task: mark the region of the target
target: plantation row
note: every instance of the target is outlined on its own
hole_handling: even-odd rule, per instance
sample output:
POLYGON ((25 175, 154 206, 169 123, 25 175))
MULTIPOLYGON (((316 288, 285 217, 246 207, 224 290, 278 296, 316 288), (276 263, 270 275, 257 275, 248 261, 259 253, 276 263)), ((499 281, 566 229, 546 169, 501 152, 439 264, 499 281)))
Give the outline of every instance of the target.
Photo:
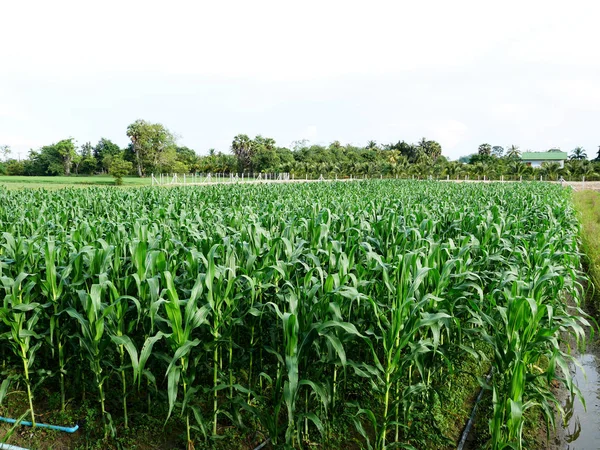
POLYGON ((578 307, 567 307, 565 294, 580 302, 577 224, 566 189, 539 183, 481 185, 388 180, 347 183, 227 186, 132 189, 0 190, 1 269, 0 356, 2 363, 0 402, 16 389, 26 390, 28 403, 13 415, 28 411, 33 422, 41 388, 60 393, 62 409, 87 397, 96 398, 107 440, 129 426, 136 414, 160 414, 167 424, 182 424, 188 448, 212 442, 225 432, 256 430, 275 447, 300 448, 319 442, 329 449, 354 442, 365 448, 383 449, 399 443, 418 448, 443 447, 444 427, 435 411, 441 387, 452 388, 457 361, 475 358, 493 369, 485 388, 492 390, 494 410, 490 425, 490 448, 521 447, 525 412, 534 406, 553 422, 552 382, 558 380, 574 391, 567 366, 570 358, 559 349, 560 332, 583 339, 585 322, 578 307), (436 432, 424 436, 416 427, 425 422, 436 432))

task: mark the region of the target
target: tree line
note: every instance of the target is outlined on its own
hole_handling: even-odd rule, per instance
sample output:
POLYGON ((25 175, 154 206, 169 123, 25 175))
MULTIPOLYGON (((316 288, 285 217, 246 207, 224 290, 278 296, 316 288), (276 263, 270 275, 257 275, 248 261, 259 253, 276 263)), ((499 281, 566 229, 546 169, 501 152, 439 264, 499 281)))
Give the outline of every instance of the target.
POLYGON ((124 148, 103 137, 94 146, 89 141, 78 147, 74 139, 70 138, 30 151, 26 159, 20 160, 10 157, 10 147, 0 147, 4 161, 0 165, 0 174, 34 176, 112 174, 119 181, 126 175, 148 176, 153 173, 244 173, 248 174, 269 173, 291 173, 297 176, 349 176, 424 177, 531 178, 542 176, 552 179, 585 177, 590 180, 600 176, 600 147, 596 159, 589 161, 585 150, 579 146, 573 150, 564 168, 553 162, 544 163, 541 168, 532 168, 522 162, 520 148, 514 144, 505 148, 497 145, 481 144, 475 153, 462 157, 457 161, 450 161, 442 155, 442 147, 438 142, 424 138, 414 144, 403 140, 381 145, 371 140, 365 146, 343 145, 337 140, 328 145, 311 144, 305 140, 292 142, 291 148, 278 146, 274 139, 258 135, 252 138, 244 134, 234 136, 228 153, 210 149, 207 155, 198 155, 193 149, 178 145, 175 135, 162 124, 138 120, 127 126, 128 145, 124 148))
MULTIPOLYGON (((457 170, 462 175, 475 176, 480 179, 485 176, 490 179, 496 179, 503 177, 510 179, 538 179, 542 177, 548 180, 557 180, 562 179, 579 181, 583 179, 594 181, 600 180, 600 146, 594 159, 588 159, 588 155, 585 149, 581 147, 576 147, 568 153, 568 158, 564 163, 564 168, 559 162, 553 161, 542 162, 541 167, 532 167, 522 160, 522 152, 518 145, 511 145, 506 148, 499 146, 495 146, 485 143, 479 146, 477 152, 460 158, 457 162, 464 164, 457 170)), ((548 152, 560 152, 557 148, 547 149, 548 152)))

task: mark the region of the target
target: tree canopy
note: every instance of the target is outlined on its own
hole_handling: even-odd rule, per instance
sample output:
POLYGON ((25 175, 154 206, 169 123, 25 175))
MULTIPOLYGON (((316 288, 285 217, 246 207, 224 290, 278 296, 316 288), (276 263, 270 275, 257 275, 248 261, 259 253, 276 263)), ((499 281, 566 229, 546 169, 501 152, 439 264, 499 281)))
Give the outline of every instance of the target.
POLYGON ((117 180, 126 175, 146 176, 152 173, 243 173, 247 174, 270 173, 289 173, 299 177, 369 176, 436 177, 537 178, 541 175, 552 179, 561 176, 574 179, 584 176, 588 179, 600 178, 600 146, 596 159, 588 161, 586 150, 578 146, 570 152, 570 160, 562 167, 552 164, 546 164, 537 169, 528 166, 521 161, 521 151, 518 145, 501 146, 482 143, 474 154, 464 156, 455 161, 448 161, 442 154, 441 143, 424 137, 415 143, 400 140, 386 144, 371 140, 362 145, 345 144, 336 139, 328 145, 313 144, 306 140, 294 141, 289 148, 279 145, 272 137, 257 135, 253 138, 244 133, 233 137, 228 153, 211 149, 204 155, 198 155, 194 149, 179 145, 174 134, 163 124, 137 120, 128 126, 124 134, 130 139, 125 149, 103 136, 96 144, 85 142, 78 147, 73 137, 29 151, 28 157, 22 161, 10 158, 10 147, 0 145, 0 154, 4 160, 0 165, 0 173, 14 175, 118 174, 117 180))
POLYGON ((135 159, 137 174, 141 177, 152 171, 161 172, 166 171, 176 160, 176 154, 175 137, 164 125, 157 123, 152 123, 141 120, 137 120, 128 126, 126 135, 130 138, 135 159))

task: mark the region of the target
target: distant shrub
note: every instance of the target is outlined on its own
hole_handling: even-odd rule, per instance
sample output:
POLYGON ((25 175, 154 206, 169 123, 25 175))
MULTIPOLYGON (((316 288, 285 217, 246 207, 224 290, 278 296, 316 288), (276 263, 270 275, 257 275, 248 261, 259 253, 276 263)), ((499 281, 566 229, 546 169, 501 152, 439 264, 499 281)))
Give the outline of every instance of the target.
POLYGON ((6 174, 11 175, 24 175, 25 173, 25 162, 16 160, 9 160, 6 164, 5 162, 6 168, 6 174))
POLYGON ((109 169, 109 174, 115 178, 115 185, 122 185, 123 183, 122 177, 130 173, 133 167, 133 163, 126 161, 119 157, 113 157, 110 162, 109 169))

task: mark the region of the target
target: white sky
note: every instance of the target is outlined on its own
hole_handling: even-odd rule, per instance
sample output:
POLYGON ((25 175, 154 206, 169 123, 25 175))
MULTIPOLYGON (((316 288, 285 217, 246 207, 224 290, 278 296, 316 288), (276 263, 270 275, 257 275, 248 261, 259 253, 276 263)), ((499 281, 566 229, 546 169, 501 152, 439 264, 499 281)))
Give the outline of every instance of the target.
POLYGON ((444 154, 452 158, 475 151, 481 142, 541 151, 554 146, 567 151, 583 145, 592 157, 600 144, 600 1, 506 0, 496 2, 463 0, 381 1, 266 1, 108 0, 97 2, 62 0, 0 0, 0 145, 7 144, 23 157, 28 150, 72 136, 79 144, 105 137, 125 146, 127 125, 139 118, 163 123, 180 137, 179 142, 205 154, 212 147, 226 152, 235 133, 260 134, 275 138, 280 146, 305 138, 325 145, 334 140, 363 145, 370 139, 385 143, 402 139, 415 142, 424 136, 441 142, 444 154))

